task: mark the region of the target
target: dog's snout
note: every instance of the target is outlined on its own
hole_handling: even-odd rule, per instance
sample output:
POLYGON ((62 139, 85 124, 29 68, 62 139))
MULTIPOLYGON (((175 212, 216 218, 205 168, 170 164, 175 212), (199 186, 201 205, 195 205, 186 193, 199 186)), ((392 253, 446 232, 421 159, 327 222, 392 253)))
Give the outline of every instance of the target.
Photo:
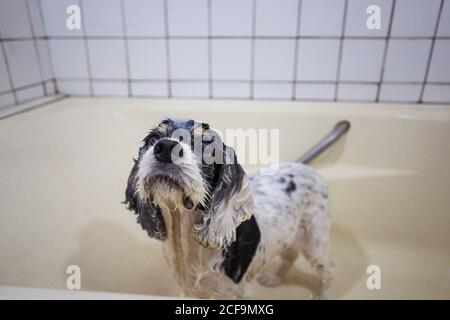
MULTIPOLYGON (((172 154, 173 149, 180 144, 176 141, 164 139, 156 143, 153 150, 156 159, 161 162, 166 163, 173 163, 172 154)), ((183 149, 179 148, 180 150, 177 156, 182 157, 183 155, 183 149)))

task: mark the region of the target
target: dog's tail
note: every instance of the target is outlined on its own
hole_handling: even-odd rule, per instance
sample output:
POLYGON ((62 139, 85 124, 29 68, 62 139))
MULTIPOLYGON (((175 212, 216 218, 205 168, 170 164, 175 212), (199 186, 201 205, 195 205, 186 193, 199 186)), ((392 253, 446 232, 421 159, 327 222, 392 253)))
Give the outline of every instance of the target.
POLYGON ((296 160, 296 162, 307 164, 310 162, 328 148, 346 133, 350 128, 350 122, 346 120, 343 120, 338 122, 330 133, 326 135, 326 136, 310 149, 306 153, 296 160))

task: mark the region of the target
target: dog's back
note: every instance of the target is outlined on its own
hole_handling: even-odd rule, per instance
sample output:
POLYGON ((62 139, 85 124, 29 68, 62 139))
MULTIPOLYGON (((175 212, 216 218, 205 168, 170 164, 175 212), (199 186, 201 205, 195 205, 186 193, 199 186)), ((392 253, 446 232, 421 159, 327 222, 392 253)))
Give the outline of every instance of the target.
POLYGON ((287 163, 280 165, 274 174, 264 174, 260 171, 250 175, 250 182, 255 204, 254 215, 261 229, 262 236, 259 253, 264 265, 259 277, 261 283, 267 285, 275 285, 281 282, 286 272, 301 252, 318 272, 322 281, 322 287, 319 297, 327 297, 331 279, 331 266, 328 261, 327 254, 330 221, 329 198, 327 185, 317 172, 310 167, 300 163, 287 163))

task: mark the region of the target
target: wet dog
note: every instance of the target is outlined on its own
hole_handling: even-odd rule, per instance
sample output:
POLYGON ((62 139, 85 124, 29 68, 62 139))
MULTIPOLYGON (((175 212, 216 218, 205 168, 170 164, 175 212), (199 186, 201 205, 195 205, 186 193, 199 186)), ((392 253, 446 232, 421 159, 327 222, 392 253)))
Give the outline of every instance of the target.
POLYGON ((313 169, 301 163, 280 164, 275 174, 267 175, 260 171, 247 176, 232 149, 225 145, 217 133, 206 124, 190 120, 180 120, 166 119, 148 133, 145 139, 129 176, 125 203, 137 216, 137 221, 150 237, 162 241, 164 254, 173 273, 185 295, 203 298, 237 298, 251 295, 251 282, 255 279, 264 285, 273 286, 280 284, 300 253, 309 261, 320 277, 320 288, 316 298, 328 298, 332 279, 332 268, 328 256, 330 218, 329 197, 326 183, 313 169))

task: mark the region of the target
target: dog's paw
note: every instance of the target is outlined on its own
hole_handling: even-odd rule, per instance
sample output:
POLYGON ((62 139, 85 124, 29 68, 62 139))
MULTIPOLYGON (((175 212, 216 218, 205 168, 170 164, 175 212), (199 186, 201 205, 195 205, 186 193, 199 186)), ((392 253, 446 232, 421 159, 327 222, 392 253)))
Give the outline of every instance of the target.
POLYGON ((283 278, 277 275, 273 274, 264 274, 257 278, 258 283, 259 283, 262 285, 270 287, 276 286, 281 284, 284 280, 283 278))

